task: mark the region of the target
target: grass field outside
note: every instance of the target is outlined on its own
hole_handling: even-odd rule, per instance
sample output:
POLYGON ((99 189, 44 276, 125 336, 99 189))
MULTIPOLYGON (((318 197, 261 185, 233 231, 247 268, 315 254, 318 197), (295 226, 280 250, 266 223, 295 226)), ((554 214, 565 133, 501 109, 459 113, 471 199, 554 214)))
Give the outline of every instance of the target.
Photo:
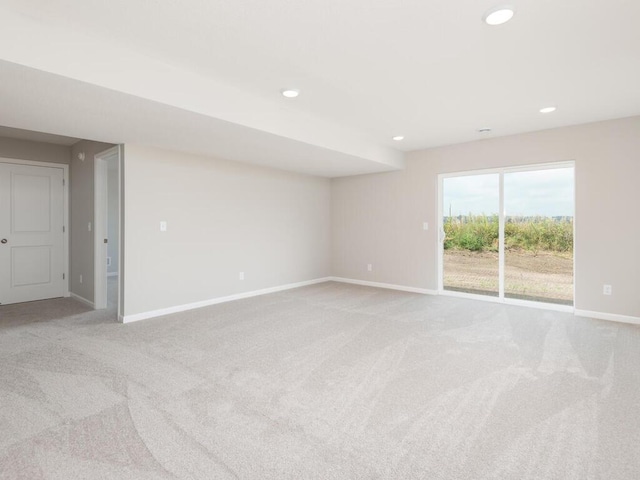
MULTIPOLYGON (((505 296, 509 297, 566 304, 573 304, 573 217, 507 217, 505 223, 505 296)), ((498 275, 499 225, 498 216, 468 215, 444 218, 445 241, 444 246, 444 285, 446 289, 498 296, 498 275)))

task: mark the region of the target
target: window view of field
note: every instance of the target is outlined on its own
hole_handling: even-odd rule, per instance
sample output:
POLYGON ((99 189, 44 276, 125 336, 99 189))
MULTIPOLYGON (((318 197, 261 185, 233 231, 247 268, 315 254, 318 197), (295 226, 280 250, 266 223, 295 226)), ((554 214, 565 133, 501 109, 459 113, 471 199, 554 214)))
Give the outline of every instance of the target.
MULTIPOLYGON (((573 305, 573 168, 557 168, 555 169, 504 173, 505 236, 504 297, 573 305)), ((445 236, 444 247, 443 283, 444 289, 499 297, 499 218, 500 174, 482 174, 448 178, 444 180, 443 204, 445 208, 443 223, 445 236)))
MULTIPOLYGON (((573 302, 573 219, 569 217, 507 217, 505 223, 505 297, 568 304, 573 302)), ((444 285, 446 289, 497 296, 499 279, 499 245, 498 216, 467 215, 454 217, 446 217, 444 221, 445 238, 444 247, 444 285)))

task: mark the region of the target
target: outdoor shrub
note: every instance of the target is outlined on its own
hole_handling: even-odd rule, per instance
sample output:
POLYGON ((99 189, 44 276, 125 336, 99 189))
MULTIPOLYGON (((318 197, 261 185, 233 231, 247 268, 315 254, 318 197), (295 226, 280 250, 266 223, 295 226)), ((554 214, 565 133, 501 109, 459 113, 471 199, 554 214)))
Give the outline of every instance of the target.
MULTIPOLYGON (((526 250, 536 253, 542 251, 566 253, 573 251, 573 219, 569 217, 550 218, 546 217, 509 217, 505 223, 505 249, 510 250, 526 250)), ((445 218, 444 224, 445 236, 444 248, 474 251, 498 251, 499 225, 497 216, 475 215, 462 216, 445 218)))
POLYGON ((459 237, 458 242, 460 248, 472 251, 482 251, 485 247, 485 245, 483 237, 475 232, 468 231, 464 231, 459 237))

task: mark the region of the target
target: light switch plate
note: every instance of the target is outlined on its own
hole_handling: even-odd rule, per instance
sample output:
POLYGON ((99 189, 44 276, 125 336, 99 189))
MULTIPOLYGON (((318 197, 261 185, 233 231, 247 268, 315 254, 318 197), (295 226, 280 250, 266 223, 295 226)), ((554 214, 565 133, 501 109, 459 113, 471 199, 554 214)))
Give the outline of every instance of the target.
POLYGON ((160 224, 160 231, 162 232, 166 232, 167 230, 167 222, 165 221, 161 221, 160 224))

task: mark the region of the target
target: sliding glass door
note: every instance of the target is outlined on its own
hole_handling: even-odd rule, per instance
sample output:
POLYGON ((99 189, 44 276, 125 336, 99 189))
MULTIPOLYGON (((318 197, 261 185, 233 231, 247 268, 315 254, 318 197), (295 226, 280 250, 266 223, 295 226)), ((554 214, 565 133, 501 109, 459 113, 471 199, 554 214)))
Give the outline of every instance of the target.
POLYGON ((444 292, 479 295, 515 301, 529 301, 573 305, 574 165, 565 163, 544 166, 447 175, 440 176, 440 237, 440 289, 444 292))
POLYGON ((445 236, 443 262, 443 285, 446 290, 499 297, 499 260, 498 247, 500 198, 499 193, 499 174, 483 174, 445 178, 443 184, 443 228, 445 236))
POLYGON ((504 262, 504 296, 509 298, 573 305, 573 204, 574 200, 573 187, 573 168, 557 168, 532 171, 504 172, 505 247, 504 262))

